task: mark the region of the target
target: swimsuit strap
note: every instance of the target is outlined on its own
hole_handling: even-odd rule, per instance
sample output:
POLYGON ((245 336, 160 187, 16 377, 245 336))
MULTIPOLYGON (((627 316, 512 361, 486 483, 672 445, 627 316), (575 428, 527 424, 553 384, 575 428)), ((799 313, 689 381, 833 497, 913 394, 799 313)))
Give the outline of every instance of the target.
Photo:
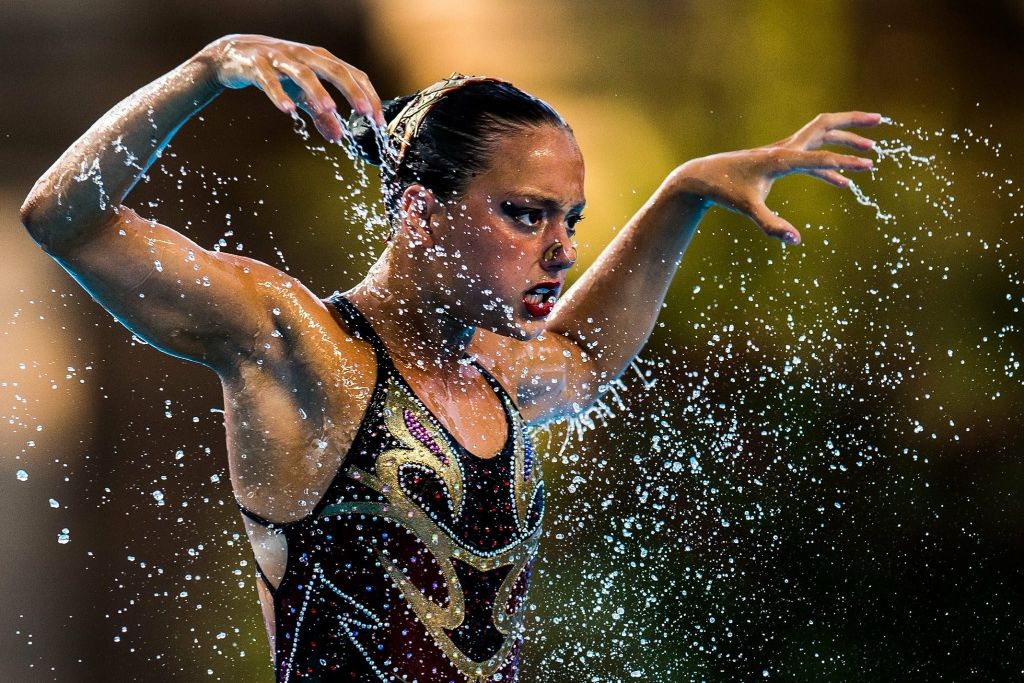
POLYGON ((239 502, 236 497, 235 502, 240 512, 246 517, 252 521, 269 529, 277 529, 288 525, 288 523, 275 523, 263 517, 252 511, 239 502))
MULTIPOLYGON (((339 311, 344 319, 349 323, 357 337, 370 343, 376 353, 378 365, 388 368, 415 394, 412 388, 394 365, 383 341, 376 332, 368 319, 358 309, 355 305, 339 292, 335 292, 329 299, 339 311)), ((514 437, 514 420, 512 412, 518 410, 509 393, 499 381, 468 352, 463 355, 473 364, 498 396, 507 420, 510 439, 514 437)), ((380 380, 381 373, 377 376, 380 380)))
MULTIPOLYGON (((242 504, 235 498, 236 505, 243 516, 260 525, 270 530, 282 529, 296 523, 295 522, 275 523, 255 513, 242 504)), ((271 595, 275 593, 276 589, 264 571, 260 563, 254 558, 254 564, 258 574, 271 595)))
MULTIPOLYGON (((378 365, 389 369, 396 374, 407 384, 393 362, 385 344, 369 320, 349 299, 339 292, 335 292, 329 299, 350 326, 356 337, 367 342, 374 348, 377 358, 378 365)), ((493 386, 493 378, 483 370, 484 375, 493 386)), ((479 364, 473 359, 472 361, 479 369, 479 364)), ((469 354, 465 353, 463 358, 469 358, 469 354)))
POLYGON ((360 310, 340 292, 335 292, 329 299, 352 329, 354 336, 368 342, 374 349, 377 359, 378 365, 391 366, 390 356, 383 341, 376 332, 370 322, 360 310))
POLYGON ((507 417, 511 420, 512 417, 508 410, 514 410, 519 411, 509 392, 505 388, 476 358, 466 354, 470 361, 493 389, 502 401, 503 407, 506 407, 507 417))

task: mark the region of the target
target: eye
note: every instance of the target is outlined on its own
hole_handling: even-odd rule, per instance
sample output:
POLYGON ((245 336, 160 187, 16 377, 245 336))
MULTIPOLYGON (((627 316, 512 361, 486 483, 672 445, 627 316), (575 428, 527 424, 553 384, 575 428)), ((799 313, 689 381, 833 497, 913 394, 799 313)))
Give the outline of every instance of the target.
POLYGON ((571 236, 575 234, 577 224, 585 219, 585 217, 581 215, 572 215, 567 218, 568 231, 571 236))
POLYGON ((502 210, 515 221, 520 224, 527 227, 534 227, 538 225, 543 217, 543 210, 529 207, 521 207, 506 201, 502 203, 502 210))

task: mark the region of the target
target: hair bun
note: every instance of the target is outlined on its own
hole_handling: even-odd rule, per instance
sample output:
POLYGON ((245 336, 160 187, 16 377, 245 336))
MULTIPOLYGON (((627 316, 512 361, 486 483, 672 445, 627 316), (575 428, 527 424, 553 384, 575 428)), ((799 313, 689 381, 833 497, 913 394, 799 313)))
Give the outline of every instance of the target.
MULTIPOLYGON (((356 150, 362 160, 371 165, 379 167, 382 163, 381 153, 375 130, 366 117, 353 111, 348 120, 348 126, 356 145, 356 150)), ((385 101, 382 106, 385 120, 389 124, 416 95, 408 95, 385 101)))

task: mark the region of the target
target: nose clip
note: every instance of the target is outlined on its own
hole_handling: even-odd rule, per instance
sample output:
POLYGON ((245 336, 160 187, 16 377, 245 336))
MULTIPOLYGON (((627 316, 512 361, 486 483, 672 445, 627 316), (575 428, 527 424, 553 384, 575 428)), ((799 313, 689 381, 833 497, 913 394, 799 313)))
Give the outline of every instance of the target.
POLYGON ((567 268, 575 264, 576 260, 576 256, 574 247, 571 253, 567 251, 563 242, 560 240, 555 242, 544 251, 543 262, 549 264, 563 264, 567 268))

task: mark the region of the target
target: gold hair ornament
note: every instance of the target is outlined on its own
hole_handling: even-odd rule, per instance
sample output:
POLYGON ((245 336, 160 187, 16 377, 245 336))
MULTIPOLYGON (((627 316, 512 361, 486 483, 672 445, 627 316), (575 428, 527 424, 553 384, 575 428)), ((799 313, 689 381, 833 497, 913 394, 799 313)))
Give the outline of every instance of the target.
POLYGON ((469 76, 454 72, 451 76, 435 83, 417 93, 406 105, 387 127, 387 138, 389 142, 394 139, 398 139, 398 145, 393 158, 393 168, 396 172, 429 110, 444 96, 470 83, 481 82, 508 83, 499 79, 479 76, 469 76))

